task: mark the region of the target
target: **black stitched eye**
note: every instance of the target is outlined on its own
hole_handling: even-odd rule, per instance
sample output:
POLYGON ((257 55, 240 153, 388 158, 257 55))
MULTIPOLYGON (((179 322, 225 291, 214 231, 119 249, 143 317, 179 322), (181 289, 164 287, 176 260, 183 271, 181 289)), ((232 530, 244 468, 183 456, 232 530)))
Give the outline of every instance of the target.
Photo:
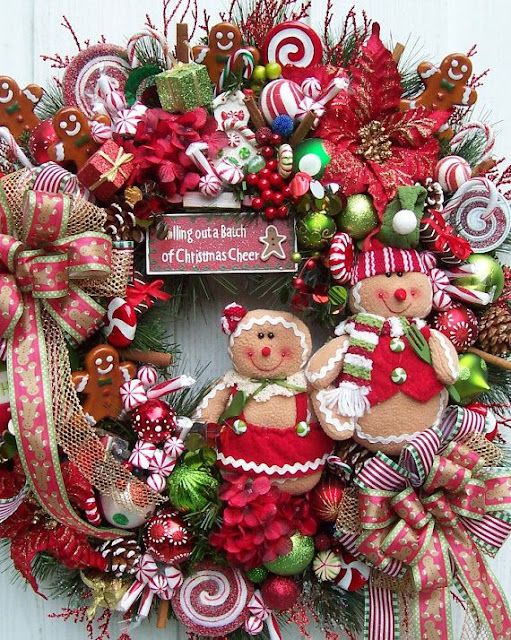
POLYGON ((269 332, 268 334, 268 338, 271 340, 275 337, 273 332, 269 332))
POLYGON ((402 271, 398 271, 397 274, 398 277, 402 277, 403 276, 403 272, 402 271))
POLYGON ((265 335, 263 332, 259 332, 257 337, 261 340, 264 339, 265 335))
POLYGON ((391 272, 386 272, 385 274, 387 278, 390 278, 392 274, 391 272))

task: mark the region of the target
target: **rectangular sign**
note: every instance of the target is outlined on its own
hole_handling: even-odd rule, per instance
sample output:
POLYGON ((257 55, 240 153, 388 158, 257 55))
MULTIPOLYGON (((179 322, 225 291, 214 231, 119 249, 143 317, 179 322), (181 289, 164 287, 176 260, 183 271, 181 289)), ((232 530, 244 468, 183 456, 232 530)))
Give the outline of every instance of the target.
POLYGON ((182 213, 165 215, 163 219, 168 227, 168 238, 164 240, 157 238, 153 228, 147 238, 147 273, 156 275, 173 273, 192 274, 251 272, 294 272, 297 266, 290 258, 296 250, 296 237, 292 220, 287 219, 268 222, 261 218, 246 214, 209 213, 182 213))

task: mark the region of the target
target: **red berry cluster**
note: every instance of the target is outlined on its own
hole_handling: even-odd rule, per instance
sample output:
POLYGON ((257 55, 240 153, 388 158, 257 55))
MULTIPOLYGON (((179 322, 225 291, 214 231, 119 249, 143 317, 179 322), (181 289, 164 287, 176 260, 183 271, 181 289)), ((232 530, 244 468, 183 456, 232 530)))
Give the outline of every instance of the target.
POLYGON ((276 148, 283 142, 280 134, 273 133, 269 128, 263 127, 256 132, 256 139, 260 147, 259 151, 266 161, 265 167, 257 173, 251 173, 246 176, 247 184, 260 194, 252 198, 252 208, 257 211, 264 210, 264 214, 267 220, 272 220, 278 218, 286 218, 289 212, 288 207, 285 203, 291 196, 290 188, 277 171, 278 163, 276 157, 276 148))

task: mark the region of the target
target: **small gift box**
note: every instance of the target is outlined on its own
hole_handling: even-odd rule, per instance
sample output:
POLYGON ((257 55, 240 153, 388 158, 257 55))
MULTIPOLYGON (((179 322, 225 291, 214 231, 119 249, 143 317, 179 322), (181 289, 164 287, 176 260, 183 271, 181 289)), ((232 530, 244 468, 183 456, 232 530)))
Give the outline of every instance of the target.
POLYGON ((81 183, 93 193, 98 200, 105 202, 111 200, 115 193, 125 185, 133 170, 133 155, 125 152, 125 150, 112 140, 107 140, 96 153, 94 153, 78 172, 77 176, 81 183))
POLYGON ((206 66, 194 63, 180 64, 155 76, 157 90, 162 108, 170 112, 187 111, 200 106, 206 106, 211 103, 213 96, 212 85, 206 66))
POLYGON ((472 251, 471 247, 468 241, 457 235, 453 228, 448 225, 440 211, 433 210, 428 212, 422 220, 420 226, 420 242, 430 251, 436 254, 440 260, 449 265, 459 265, 471 255, 472 251))

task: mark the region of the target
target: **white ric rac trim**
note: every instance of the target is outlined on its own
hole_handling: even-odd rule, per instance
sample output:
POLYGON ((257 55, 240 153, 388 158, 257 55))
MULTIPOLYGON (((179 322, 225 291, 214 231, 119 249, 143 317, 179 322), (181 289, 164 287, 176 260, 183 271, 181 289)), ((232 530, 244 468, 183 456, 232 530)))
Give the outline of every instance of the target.
POLYGON ((201 402, 197 407, 194 412, 192 418, 194 420, 200 420, 202 416, 202 412, 208 405, 210 400, 214 398, 218 393, 226 388, 226 386, 223 381, 219 381, 204 397, 201 402))
POLYGON ((325 418, 329 425, 333 426, 338 433, 352 435, 355 428, 355 421, 352 419, 342 420, 335 414, 327 403, 328 392, 332 390, 332 386, 326 389, 318 391, 316 395, 319 405, 320 412, 325 418))
POLYGON ((245 330, 250 330, 254 325, 258 326, 266 324, 271 324, 272 326, 281 325, 287 329, 291 329, 295 336, 299 338, 302 349, 302 365, 305 366, 310 355, 310 347, 308 343, 307 337, 298 327, 294 322, 288 321, 281 317, 265 315, 259 318, 253 317, 246 321, 241 321, 231 335, 229 342, 229 354, 231 354, 231 350, 234 340, 245 330))
POLYGON ((275 465, 270 466, 265 463, 258 464, 252 461, 247 461, 243 459, 236 459, 231 456, 225 456, 220 452, 217 459, 224 465, 237 469, 241 468, 245 472, 265 473, 269 475, 277 475, 306 473, 310 471, 315 471, 324 466, 329 455, 330 454, 326 454, 321 457, 314 460, 303 463, 286 464, 281 466, 275 465))
POLYGON ((318 380, 323 379, 327 373, 333 370, 338 363, 341 362, 349 347, 349 341, 347 340, 335 353, 319 371, 315 373, 306 368, 305 373, 307 380, 312 384, 318 380))
POLYGON ((362 281, 360 281, 351 289, 352 305, 353 310, 357 312, 364 312, 367 310, 362 306, 361 302, 360 289, 362 285, 362 281))
MULTIPOLYGON (((260 382, 246 377, 231 369, 224 375, 223 384, 228 387, 232 387, 237 386, 238 390, 242 391, 249 395, 253 393, 261 386, 260 382)), ((265 402, 272 397, 277 396, 291 397, 295 396, 298 392, 292 389, 288 389, 278 384, 270 384, 259 393, 252 398, 257 402, 265 402)), ((299 387, 306 391, 307 384, 304 372, 300 371, 286 378, 286 382, 295 387, 299 387)))
POLYGON ((430 331, 436 340, 437 339, 447 360, 447 366, 452 377, 456 380, 459 374, 459 367, 458 360, 454 360, 451 347, 450 349, 451 344, 447 337, 441 333, 435 330, 430 331))

